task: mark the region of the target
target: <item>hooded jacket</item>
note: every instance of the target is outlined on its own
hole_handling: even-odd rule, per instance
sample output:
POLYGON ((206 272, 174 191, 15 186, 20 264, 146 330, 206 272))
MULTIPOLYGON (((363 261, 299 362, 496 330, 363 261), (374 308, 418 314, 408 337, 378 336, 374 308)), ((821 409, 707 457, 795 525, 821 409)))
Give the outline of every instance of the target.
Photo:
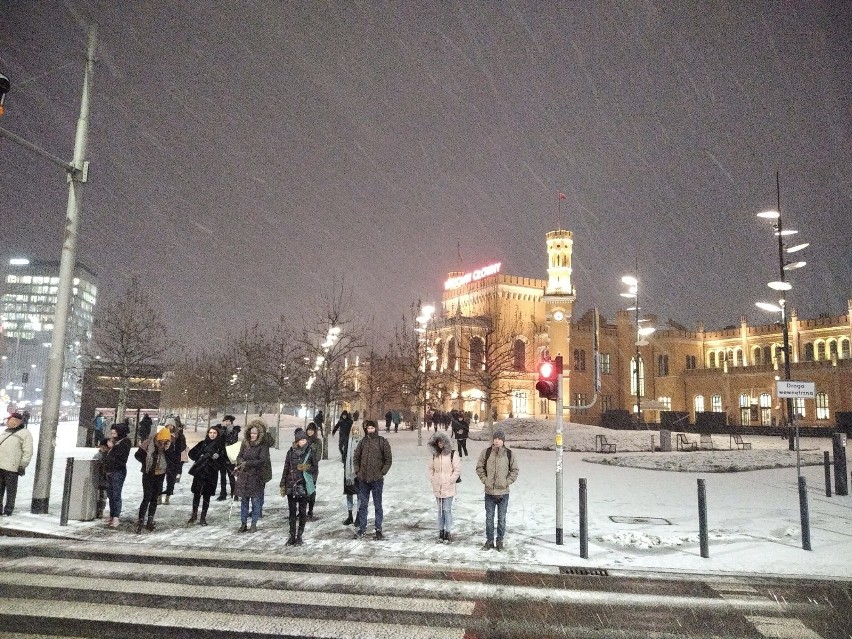
POLYGON ((509 487, 517 478, 519 471, 517 459, 517 455, 512 454, 511 461, 505 445, 495 450, 493 446, 484 448, 477 461, 476 471, 485 488, 485 494, 492 495, 503 495, 509 493, 509 487), (486 452, 491 451, 486 462, 486 452))
MULTIPOLYGON (((259 432, 258 441, 269 449, 273 447, 275 442, 272 434, 268 432, 268 428, 263 420, 259 418, 256 418, 249 422, 249 427, 253 427, 257 428, 259 432)), ((272 480, 272 471, 271 460, 267 458, 267 460, 263 467, 262 479, 265 484, 272 480)))
POLYGON ((118 436, 113 445, 108 451, 104 460, 104 471, 108 474, 123 470, 125 471, 131 448, 131 443, 128 437, 129 427, 123 423, 113 424, 111 429, 116 431, 118 436))
POLYGON ((359 442, 355 450, 353 461, 354 471, 359 480, 365 482, 373 482, 383 479, 391 467, 392 461, 391 448, 387 440, 376 432, 371 434, 367 433, 363 439, 359 442))
POLYGON ((435 433, 430 439, 427 445, 432 454, 427 464, 428 473, 431 485, 436 498, 444 498, 456 496, 456 482, 461 472, 461 459, 459 455, 453 454, 452 444, 445 433, 435 433), (443 441, 443 451, 438 448, 438 441, 443 441))
POLYGON ((191 493, 212 496, 216 491, 220 471, 225 465, 227 458, 224 449, 224 438, 219 428, 219 434, 215 439, 211 439, 208 434, 205 439, 197 443, 188 453, 188 457, 195 462, 189 471, 193 477, 191 493))
POLYGON ((315 485, 312 479, 317 469, 318 460, 315 459, 314 452, 309 443, 300 448, 296 440, 288 451, 285 460, 280 486, 287 495, 293 495, 295 486, 301 483, 305 488, 305 495, 309 495, 315 491, 315 485), (311 476, 311 481, 307 481, 306 473, 311 476))
POLYGON ((258 428, 250 425, 246 430, 244 440, 236 461, 237 465, 235 469, 235 494, 240 497, 259 497, 264 493, 265 483, 263 479, 266 464, 270 464, 269 447, 261 441, 262 434, 258 428), (253 444, 250 438, 251 432, 258 432, 258 438, 253 444))

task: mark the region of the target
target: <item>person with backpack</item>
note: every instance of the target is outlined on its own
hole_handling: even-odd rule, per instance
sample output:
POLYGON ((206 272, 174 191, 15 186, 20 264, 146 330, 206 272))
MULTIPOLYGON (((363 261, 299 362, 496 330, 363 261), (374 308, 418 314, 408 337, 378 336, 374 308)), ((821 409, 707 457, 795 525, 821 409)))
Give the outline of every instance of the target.
POLYGON ((315 451, 309 443, 308 434, 301 428, 297 428, 294 433, 294 441, 286 456, 280 486, 280 494, 287 497, 289 514, 289 537, 285 545, 303 545, 302 537, 307 517, 306 512, 310 495, 315 494, 314 474, 318 466, 318 461, 315 457, 315 451))
MULTIPOLYGON (((234 460, 229 459, 226 455, 226 460, 222 467, 220 472, 221 490, 217 501, 223 501, 227 499, 228 494, 226 488, 226 476, 230 485, 231 495, 234 498, 235 479, 233 471, 234 467, 234 460)), ((219 425, 221 430, 224 443, 226 447, 234 444, 238 441, 241 428, 235 424, 235 417, 232 415, 225 415, 219 425)))
POLYGON ((505 432, 498 429, 493 432, 492 445, 483 450, 478 459, 476 471, 484 486, 484 497, 486 521, 486 540, 482 550, 495 549, 494 515, 497 510, 496 550, 502 551, 504 547, 504 538, 506 527, 506 517, 509 499, 509 487, 516 481, 519 471, 517 460, 513 458, 512 451, 504 445, 505 441, 505 432))
POLYGON ((365 536, 369 499, 372 494, 374 509, 375 540, 384 540, 382 529, 383 521, 382 495, 385 476, 391 468, 392 462, 391 448, 386 438, 378 435, 376 422, 372 420, 364 420, 365 436, 358 444, 355 450, 353 461, 354 470, 358 481, 358 489, 359 509, 357 517, 358 529, 354 535, 354 539, 361 539, 365 536))
POLYGON ((24 421, 24 416, 18 412, 14 412, 6 418, 6 429, 0 433, 0 506, 4 506, 0 512, 6 516, 11 516, 14 510, 19 477, 24 475, 33 455, 33 441, 31 433, 27 430, 24 421), (2 504, 5 493, 5 505, 2 504))
POLYGON ((430 483, 437 501, 438 513, 438 528, 439 532, 438 543, 450 542, 453 520, 452 509, 456 488, 456 484, 459 480, 461 471, 461 457, 455 455, 449 438, 444 432, 437 432, 429 439, 428 446, 432 454, 427 466, 430 483))

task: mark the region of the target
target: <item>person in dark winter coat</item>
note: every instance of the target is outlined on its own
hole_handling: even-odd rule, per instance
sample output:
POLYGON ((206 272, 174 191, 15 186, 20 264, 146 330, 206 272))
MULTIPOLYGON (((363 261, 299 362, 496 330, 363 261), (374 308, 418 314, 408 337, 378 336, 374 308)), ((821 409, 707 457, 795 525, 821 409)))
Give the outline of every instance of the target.
MULTIPOLYGON (((263 444, 270 450, 274 447, 275 441, 273 435, 269 433, 265 423, 261 418, 256 418, 249 422, 249 427, 253 426, 259 429, 260 433, 259 440, 263 444)), ((258 500, 260 512, 258 516, 262 519, 263 513, 263 507, 265 499, 265 485, 272 480, 272 466, 271 460, 264 464, 262 478, 264 485, 264 491, 260 496, 258 500)))
POLYGON ((109 526, 114 528, 119 526, 122 506, 122 492, 127 473, 127 462, 131 448, 131 443, 128 437, 130 429, 126 423, 117 423, 110 428, 110 438, 113 442, 104 460, 104 467, 107 477, 108 487, 107 491, 110 517, 109 526))
POLYGON ((155 528, 154 517, 166 474, 168 465, 166 451, 172 444, 172 432, 167 428, 163 428, 153 437, 149 437, 141 443, 134 456, 141 463, 143 498, 139 508, 136 532, 141 533, 146 512, 147 518, 146 529, 152 532, 155 528))
MULTIPOLYGON (((236 443, 239 439, 241 428, 235 424, 235 417, 232 415, 225 415, 219 425, 224 443, 226 447, 236 443)), ((233 472, 235 460, 227 459, 220 473, 221 483, 221 490, 217 500, 222 501, 226 500, 228 495, 226 488, 226 477, 229 483, 231 491, 231 496, 236 499, 234 492, 235 484, 235 478, 233 472)))
POLYGON ((150 437, 153 424, 152 420, 148 413, 145 413, 139 422, 137 431, 138 437, 140 441, 144 441, 150 437))
POLYGON ((191 524, 197 522, 199 505, 201 505, 200 525, 204 526, 208 525, 206 517, 208 510, 211 496, 215 494, 220 472, 226 461, 226 455, 220 429, 214 426, 208 430, 206 438, 198 443, 188 452, 188 456, 194 463, 188 473, 193 476, 191 488, 193 494, 192 513, 187 523, 191 524))
POLYGON ((264 475, 264 469, 270 462, 269 447, 261 441, 261 431, 257 426, 249 425, 246 431, 244 440, 237 458, 234 473, 236 482, 235 495, 241 499, 241 526, 238 532, 246 532, 249 508, 251 504, 252 520, 250 531, 255 532, 257 528, 257 523, 260 513, 260 498, 263 494, 265 486, 264 475))
POLYGON ((391 425, 393 417, 393 412, 389 409, 385 414, 385 420, 386 432, 390 432, 391 425))
POLYGON ((427 464, 429 480, 437 501, 438 511, 438 518, 439 542, 449 542, 453 520, 452 509, 454 498, 456 494, 456 482, 461 472, 461 460, 459 455, 453 454, 452 445, 447 435, 442 432, 436 432, 429 440, 428 447, 432 455, 427 464))
POLYGON ((322 410, 319 410, 315 415, 313 420, 312 420, 316 427, 317 432, 324 436, 325 433, 324 428, 324 414, 322 410))
POLYGON ((482 549, 495 549, 494 538, 494 514, 496 509, 498 518, 496 544, 497 550, 503 550, 503 541, 506 528, 506 517, 509 499, 509 486, 516 481, 519 471, 517 459, 508 448, 504 446, 505 438, 504 431, 498 429, 493 432, 492 446, 485 448, 480 455, 476 467, 477 474, 484 485, 486 520, 486 541, 482 549))
POLYGON ((346 498, 348 513, 347 519, 343 521, 344 525, 354 524, 358 527, 357 510, 357 503, 354 503, 359 491, 358 480, 354 470, 354 453, 358 444, 364 436, 364 431, 360 422, 355 422, 352 427, 349 436, 349 441, 346 448, 346 457, 344 461, 344 473, 343 490, 346 498), (356 510, 356 518, 353 520, 353 510, 356 510))
MULTIPOLYGON (((318 476, 318 470, 319 462, 322 458, 323 452, 323 441, 319 439, 317 434, 316 425, 312 423, 307 426, 306 432, 308 443, 313 452, 313 457, 316 462, 315 467, 311 470, 313 477, 314 486, 316 487, 318 476)), ((314 517, 313 513, 316 497, 316 490, 308 496, 308 507, 307 518, 313 522, 314 517)))
POLYGON ((171 435, 171 444, 166 450, 166 458, 168 463, 165 482, 166 486, 162 503, 169 504, 170 499, 174 492, 174 487, 178 476, 181 475, 183 463, 181 459, 183 453, 187 447, 183 426, 180 421, 180 418, 168 418, 165 425, 171 435))
POLYGON ((346 450, 348 443, 349 435, 353 422, 353 420, 345 409, 341 414, 340 418, 333 428, 331 434, 333 435, 339 431, 338 449, 341 454, 342 462, 345 462, 346 454, 346 450))
POLYGON ((285 545, 301 545, 307 516, 306 512, 310 496, 315 494, 314 474, 318 469, 318 460, 315 456, 315 452, 309 442, 309 437, 303 429, 297 428, 294 433, 294 441, 286 456, 280 484, 280 494, 287 497, 289 514, 289 537, 285 545))
POLYGON ((359 481, 359 504, 358 521, 359 527, 355 534, 356 539, 362 538, 366 532, 367 514, 370 495, 372 495, 375 515, 375 538, 379 540, 384 538, 382 530, 383 520, 382 495, 384 479, 392 464, 392 457, 391 448, 387 440, 383 437, 378 435, 376 422, 372 420, 364 421, 365 435, 356 448, 353 461, 355 473, 359 481))
POLYGON ((451 415, 452 436, 457 440, 458 453, 460 457, 469 456, 467 449, 467 441, 469 434, 469 423, 462 413, 453 411, 451 415))

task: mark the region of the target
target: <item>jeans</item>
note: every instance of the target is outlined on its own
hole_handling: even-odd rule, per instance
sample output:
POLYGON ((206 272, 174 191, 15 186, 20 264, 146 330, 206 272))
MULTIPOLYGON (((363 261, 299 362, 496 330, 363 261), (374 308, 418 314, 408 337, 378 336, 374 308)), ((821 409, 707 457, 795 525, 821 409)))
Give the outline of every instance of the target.
POLYGON ((260 508, 259 497, 241 497, 241 523, 247 523, 249 511, 249 503, 251 500, 251 514, 252 524, 256 526, 260 513, 260 508))
POLYGON ((492 495, 486 494, 484 499, 486 519, 486 541, 494 541, 494 513, 496 508, 498 517, 497 536, 496 540, 502 542, 505 534, 506 526, 506 516, 509 499, 509 494, 501 495, 492 495))
POLYGON ((382 496, 383 486, 383 478, 372 482, 368 482, 360 481, 358 491, 359 506, 358 513, 358 520, 359 532, 363 533, 366 529, 367 519, 367 513, 370 495, 372 494, 375 515, 374 519, 375 529, 381 532, 383 521, 382 496))
POLYGON ((12 471, 0 470, 0 506, 3 506, 3 498, 4 492, 6 497, 5 506, 3 513, 7 515, 11 515, 14 509, 19 475, 16 471, 12 471))
POLYGON ((138 518, 141 522, 147 512, 148 519, 153 519, 158 503, 158 498, 162 491, 164 481, 166 474, 152 475, 143 472, 142 478, 143 494, 143 498, 139 508, 138 518))
POLYGON ((116 518, 120 516, 122 507, 122 491, 124 482, 126 478, 127 472, 126 467, 108 474, 107 496, 108 494, 110 517, 116 518))
POLYGON ((451 497, 440 498, 436 498, 437 502, 438 516, 438 527, 440 531, 452 532, 453 516, 452 509, 454 497, 450 496, 451 497))

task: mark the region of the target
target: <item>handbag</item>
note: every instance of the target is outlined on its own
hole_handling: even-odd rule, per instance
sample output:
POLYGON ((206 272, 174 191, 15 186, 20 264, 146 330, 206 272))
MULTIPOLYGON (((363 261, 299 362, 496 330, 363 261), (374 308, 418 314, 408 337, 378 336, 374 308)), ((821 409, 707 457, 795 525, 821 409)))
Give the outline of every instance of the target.
POLYGON ((185 448, 181 453, 180 455, 180 459, 181 463, 185 463, 189 461, 188 452, 185 448))

